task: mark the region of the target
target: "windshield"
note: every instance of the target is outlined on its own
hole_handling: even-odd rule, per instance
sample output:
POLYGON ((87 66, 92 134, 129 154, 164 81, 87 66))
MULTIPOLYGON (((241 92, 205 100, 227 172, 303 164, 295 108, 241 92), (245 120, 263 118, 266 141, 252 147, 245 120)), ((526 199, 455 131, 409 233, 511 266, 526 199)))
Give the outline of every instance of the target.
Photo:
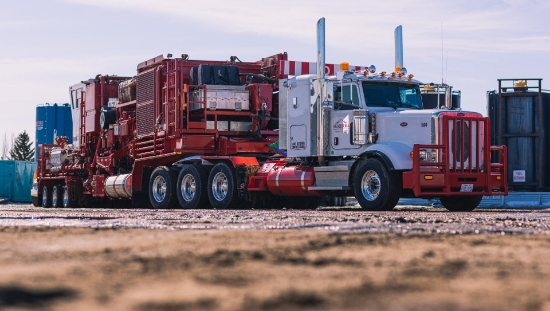
POLYGON ((404 108, 422 109, 422 104, 419 87, 413 84, 403 84, 392 82, 379 82, 375 83, 363 82, 363 92, 365 97, 366 105, 372 107, 381 107, 404 108))

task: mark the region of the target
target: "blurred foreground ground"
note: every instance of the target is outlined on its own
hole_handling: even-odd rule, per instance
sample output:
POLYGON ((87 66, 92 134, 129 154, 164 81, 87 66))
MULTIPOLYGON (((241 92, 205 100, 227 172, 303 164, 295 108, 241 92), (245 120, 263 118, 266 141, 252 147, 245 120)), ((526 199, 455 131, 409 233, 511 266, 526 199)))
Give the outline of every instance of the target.
POLYGON ((536 310, 550 311, 550 213, 546 211, 475 211, 471 213, 449 213, 442 209, 401 207, 399 211, 372 213, 349 208, 341 210, 275 211, 242 210, 226 211, 87 210, 39 209, 24 205, 2 205, 0 212, 0 310, 7 310, 209 310, 536 310))

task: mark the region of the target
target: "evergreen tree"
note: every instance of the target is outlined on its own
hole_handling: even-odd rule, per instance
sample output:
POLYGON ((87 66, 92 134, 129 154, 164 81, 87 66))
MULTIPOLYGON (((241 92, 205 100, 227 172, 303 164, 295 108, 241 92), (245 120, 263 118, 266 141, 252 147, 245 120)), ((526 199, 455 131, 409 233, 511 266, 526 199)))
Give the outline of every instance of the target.
POLYGON ((30 161, 34 161, 34 148, 31 147, 33 143, 30 142, 30 138, 26 131, 22 132, 24 133, 19 134, 15 141, 11 150, 10 151, 10 159, 13 160, 30 161))

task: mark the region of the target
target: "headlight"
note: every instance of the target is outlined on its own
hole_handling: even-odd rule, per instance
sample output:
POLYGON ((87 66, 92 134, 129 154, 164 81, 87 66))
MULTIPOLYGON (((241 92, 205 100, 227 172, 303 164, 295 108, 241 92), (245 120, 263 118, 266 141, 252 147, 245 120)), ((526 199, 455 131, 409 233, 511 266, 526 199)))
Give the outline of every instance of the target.
POLYGON ((420 161, 426 161, 427 157, 427 150, 423 149, 422 148, 419 152, 419 155, 420 161))
POLYGON ((435 149, 421 149, 419 152, 419 157, 420 161, 425 162, 436 162, 438 161, 438 157, 437 150, 435 149))

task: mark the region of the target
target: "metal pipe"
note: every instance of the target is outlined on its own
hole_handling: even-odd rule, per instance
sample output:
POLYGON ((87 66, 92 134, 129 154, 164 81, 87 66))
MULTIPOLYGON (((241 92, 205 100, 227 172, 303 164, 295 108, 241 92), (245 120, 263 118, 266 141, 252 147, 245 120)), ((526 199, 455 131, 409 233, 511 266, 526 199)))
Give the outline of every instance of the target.
POLYGON ((320 163, 324 161, 323 156, 324 137, 323 122, 323 113, 322 109, 323 97, 323 87, 325 80, 325 17, 319 19, 317 25, 317 89, 318 93, 317 102, 317 144, 316 148, 320 163))

